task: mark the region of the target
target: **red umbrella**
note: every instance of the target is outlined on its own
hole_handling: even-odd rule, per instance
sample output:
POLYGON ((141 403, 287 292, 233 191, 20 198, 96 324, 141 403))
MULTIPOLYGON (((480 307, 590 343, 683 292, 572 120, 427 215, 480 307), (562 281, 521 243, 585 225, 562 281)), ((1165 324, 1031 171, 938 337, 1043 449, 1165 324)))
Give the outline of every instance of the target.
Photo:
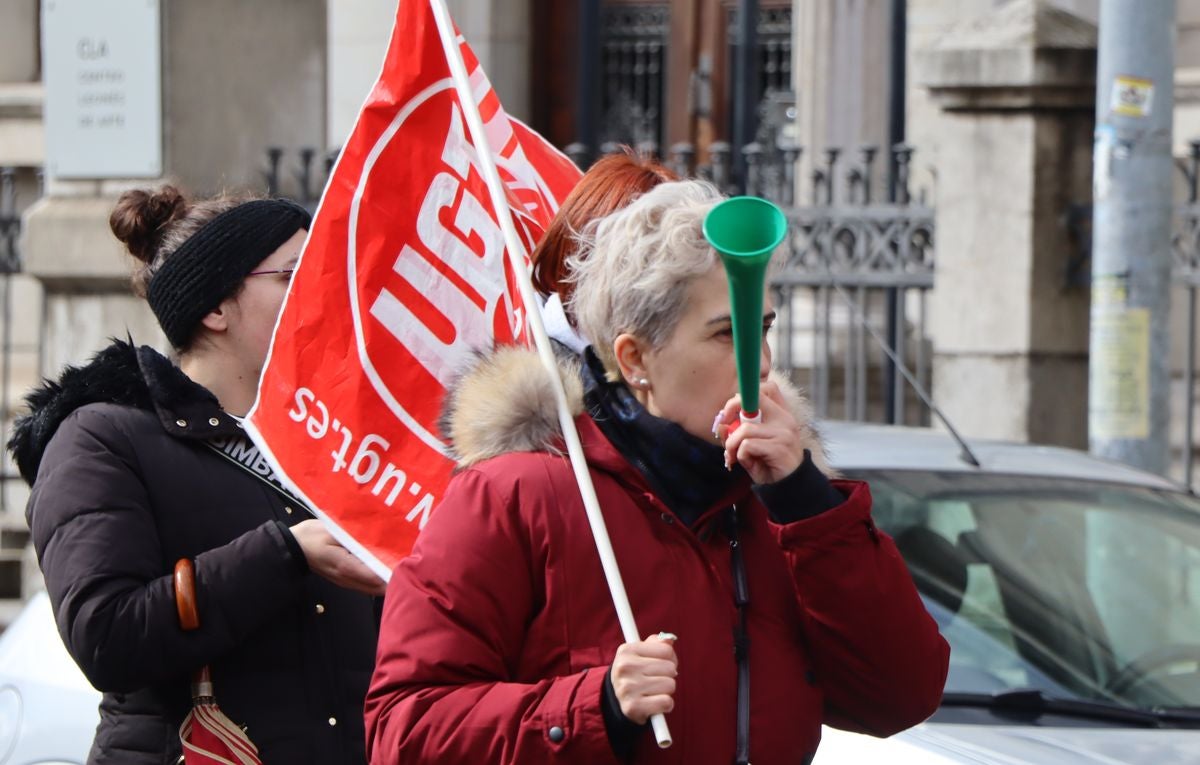
MULTIPOLYGON (((180 726, 180 737, 183 748, 183 762, 187 765, 262 765, 257 749, 242 730, 221 712, 215 702, 209 668, 205 666, 194 673, 191 684, 193 707, 180 726)), ((193 564, 187 558, 177 561, 174 573, 176 600, 181 628, 186 631, 199 629, 199 616, 196 598, 193 564)))

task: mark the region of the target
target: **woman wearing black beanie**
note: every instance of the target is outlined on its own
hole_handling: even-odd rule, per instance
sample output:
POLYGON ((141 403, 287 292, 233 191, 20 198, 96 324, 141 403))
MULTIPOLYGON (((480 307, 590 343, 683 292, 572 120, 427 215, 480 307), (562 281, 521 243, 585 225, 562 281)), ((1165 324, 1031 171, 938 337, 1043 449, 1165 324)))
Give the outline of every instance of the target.
POLYGON ((382 593, 384 583, 336 542, 300 502, 288 495, 241 429, 241 419, 253 402, 276 319, 312 218, 292 201, 272 199, 190 201, 173 186, 124 193, 109 218, 113 232, 141 264, 133 278, 135 292, 145 297, 178 356, 178 366, 151 348, 116 340, 83 367, 70 367, 28 397, 30 412, 19 420, 9 447, 32 492, 26 513, 60 633, 89 680, 104 693, 89 765, 174 762, 180 753, 178 729, 190 706, 189 675, 200 666, 210 665, 220 708, 245 730, 266 763, 363 763, 362 703, 373 662, 376 628, 374 596, 382 593), (171 573, 180 557, 194 561, 200 628, 186 633, 180 628, 171 573))

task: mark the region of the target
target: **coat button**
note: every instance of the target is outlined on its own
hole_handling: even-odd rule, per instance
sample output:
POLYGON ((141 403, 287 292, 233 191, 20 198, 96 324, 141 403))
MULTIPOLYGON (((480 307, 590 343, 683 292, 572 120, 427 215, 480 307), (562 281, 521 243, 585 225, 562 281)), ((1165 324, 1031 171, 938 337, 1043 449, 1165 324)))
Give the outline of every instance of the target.
POLYGON ((548 735, 551 741, 555 743, 561 742, 565 737, 565 732, 560 726, 554 726, 549 729, 548 735))
POLYGON ((212 426, 218 426, 220 422, 218 418, 214 417, 213 417, 208 420, 208 423, 212 426))
POLYGON ((175 423, 178 427, 184 428, 187 427, 188 422, 184 419, 177 419, 175 423))
POLYGON ((667 512, 663 512, 661 515, 661 520, 668 524, 674 524, 674 518, 671 514, 667 512))
POLYGON ((336 726, 338 721, 335 717, 330 717, 328 720, 328 725, 332 727, 332 726, 336 726))
POLYGON ((318 603, 315 607, 316 614, 323 614, 326 610, 323 604, 318 603))
POLYGON ((285 512, 290 515, 294 512, 292 507, 288 506, 285 506, 284 509, 285 512))

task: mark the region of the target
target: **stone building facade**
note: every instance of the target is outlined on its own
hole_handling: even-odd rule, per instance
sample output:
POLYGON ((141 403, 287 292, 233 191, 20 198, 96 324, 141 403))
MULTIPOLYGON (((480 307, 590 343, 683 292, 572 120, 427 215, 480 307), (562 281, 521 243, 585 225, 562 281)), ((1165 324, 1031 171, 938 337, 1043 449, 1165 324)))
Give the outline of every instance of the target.
MULTIPOLYGON (((1076 246, 1062 224, 1066 208, 1090 202, 1091 130, 1098 0, 906 0, 904 138, 917 148, 913 178, 938 210, 938 277, 931 298, 935 396, 963 433, 1086 446, 1087 292, 1061 277, 1076 246), (983 75, 963 67, 984 58, 1004 65, 983 75)), ((375 77, 390 31, 396 0, 161 0, 164 175, 203 195, 231 188, 263 189, 267 146, 281 147, 279 191, 295 195, 298 156, 306 146, 320 155, 341 145, 375 77)), ((39 0, 7 0, 0 5, 0 168, 12 168, 15 213, 23 219, 20 273, 9 275, 7 373, 11 380, 0 414, 8 423, 24 388, 129 331, 138 341, 164 344, 146 308, 127 292, 128 264, 106 226, 114 198, 131 181, 39 181, 46 160, 43 136, 39 0)), ((893 83, 893 0, 762 0, 772 59, 764 59, 764 87, 790 92, 792 138, 805 147, 887 145, 893 83)), ((580 2, 559 0, 449 0, 450 11, 476 51, 507 110, 564 145, 581 132, 577 120, 580 2)), ((686 140, 703 156, 713 141, 728 140, 734 0, 605 0, 598 5, 614 14, 659 9, 661 13, 627 18, 661 23, 666 46, 641 38, 636 23, 625 30, 631 50, 652 52, 630 65, 662 69, 663 91, 642 106, 660 111, 652 134, 661 148, 686 140)), ((1179 0, 1175 138, 1179 155, 1200 132, 1200 0, 1179 0)), ((4 584, 5 534, 20 548, 25 494, 19 481, 0 481, 0 599, 14 595, 4 584)), ((796 177, 807 178, 818 152, 803 153, 796 177)), ((802 203, 811 189, 801 181, 796 196, 802 203)))
MULTIPOLYGON (((171 181, 198 195, 240 190, 265 191, 269 146, 280 149, 277 192, 298 198, 308 192, 298 180, 302 151, 315 152, 314 172, 320 173, 321 159, 343 141, 379 69, 396 5, 394 0, 211 0, 160 0, 163 174, 159 178, 70 180, 42 176, 47 163, 43 116, 42 0, 7 0, 0 5, 0 215, 9 221, 0 232, 0 262, 19 252, 19 264, 6 269, 0 323, 0 373, 8 382, 0 387, 0 419, 7 434, 25 391, 39 379, 87 358, 113 337, 129 334, 138 342, 168 347, 147 307, 129 290, 130 261, 108 229, 107 217, 119 193, 127 188, 171 181)), ((532 53, 528 0, 485 2, 450 0, 451 11, 483 61, 507 107, 518 114, 530 111, 529 64, 532 53)), ((0 625, 6 624, 22 595, 39 586, 36 565, 27 547, 24 508, 29 493, 5 452, 0 483, 0 625)))

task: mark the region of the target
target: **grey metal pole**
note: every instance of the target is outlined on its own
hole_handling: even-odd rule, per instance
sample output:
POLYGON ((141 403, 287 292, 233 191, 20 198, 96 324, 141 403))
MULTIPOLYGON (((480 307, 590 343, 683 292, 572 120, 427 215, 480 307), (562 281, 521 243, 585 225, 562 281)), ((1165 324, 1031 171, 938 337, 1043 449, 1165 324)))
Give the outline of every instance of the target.
POLYGON ((1176 0, 1101 0, 1094 163, 1094 203, 1089 383, 1089 450, 1164 475, 1169 467, 1168 421, 1169 355, 1168 329, 1173 163, 1171 156, 1176 0))

